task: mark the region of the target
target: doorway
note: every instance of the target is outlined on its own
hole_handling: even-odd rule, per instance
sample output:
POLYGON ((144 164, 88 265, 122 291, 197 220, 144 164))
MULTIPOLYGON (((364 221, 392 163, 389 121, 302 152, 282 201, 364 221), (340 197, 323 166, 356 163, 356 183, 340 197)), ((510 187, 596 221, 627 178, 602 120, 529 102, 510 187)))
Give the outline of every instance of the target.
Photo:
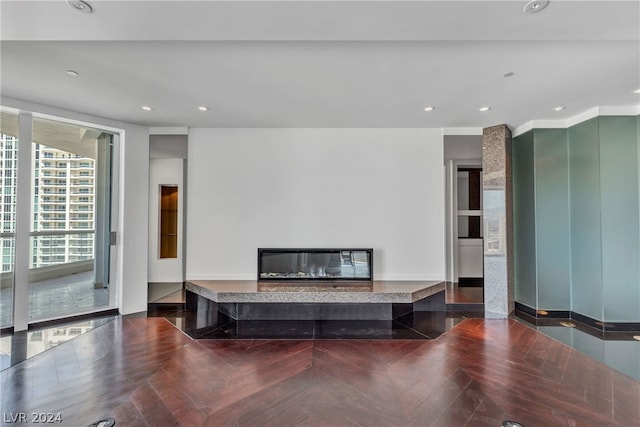
POLYGON ((444 137, 447 205, 446 210, 447 226, 446 304, 457 305, 451 309, 462 308, 471 310, 482 309, 484 300, 484 259, 482 177, 482 135, 448 135, 444 137))
POLYGON ((164 310, 183 307, 185 301, 184 281, 185 277, 185 256, 186 204, 187 144, 188 140, 187 135, 151 135, 150 139, 149 200, 149 253, 148 276, 148 301, 150 310, 160 309, 164 310))

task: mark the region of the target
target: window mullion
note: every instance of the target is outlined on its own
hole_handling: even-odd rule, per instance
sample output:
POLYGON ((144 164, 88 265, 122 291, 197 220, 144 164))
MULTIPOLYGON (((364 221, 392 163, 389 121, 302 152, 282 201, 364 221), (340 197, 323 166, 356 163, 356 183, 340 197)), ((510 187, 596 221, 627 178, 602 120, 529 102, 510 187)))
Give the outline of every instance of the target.
POLYGON ((22 331, 27 329, 28 325, 29 311, 28 279, 29 269, 30 245, 31 203, 32 145, 32 113, 20 112, 19 117, 19 130, 18 135, 19 143, 17 167, 16 205, 14 284, 14 331, 22 331))

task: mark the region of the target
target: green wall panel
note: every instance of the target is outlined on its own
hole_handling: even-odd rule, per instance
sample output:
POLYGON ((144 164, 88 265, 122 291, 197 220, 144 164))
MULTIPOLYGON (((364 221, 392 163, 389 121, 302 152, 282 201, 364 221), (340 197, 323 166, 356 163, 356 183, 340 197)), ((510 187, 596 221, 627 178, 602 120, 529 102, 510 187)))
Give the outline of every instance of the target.
POLYGON ((569 190, 567 129, 535 129, 534 134, 534 143, 536 248, 538 295, 538 307, 547 310, 568 310, 571 305, 571 276, 570 272, 571 260, 571 241, 569 219, 569 190))
POLYGON ((537 309, 537 297, 535 245, 535 212, 534 163, 533 130, 513 139, 512 146, 513 205, 514 219, 514 293, 515 301, 537 309))
POLYGON ((604 116, 589 120, 567 129, 537 129, 516 137, 513 146, 515 277, 515 296, 517 301, 537 309, 570 310, 606 322, 640 322, 640 116, 604 116))
POLYGON ((601 190, 601 229, 602 251, 602 273, 604 320, 613 322, 640 321, 639 291, 640 287, 639 266, 640 253, 639 242, 638 165, 637 118, 628 116, 622 117, 609 117, 599 117, 600 186, 601 190))
POLYGON ((601 252, 600 184, 598 133, 598 117, 568 128, 569 152, 569 173, 571 253, 572 311, 597 319, 603 319, 603 298, 601 252))

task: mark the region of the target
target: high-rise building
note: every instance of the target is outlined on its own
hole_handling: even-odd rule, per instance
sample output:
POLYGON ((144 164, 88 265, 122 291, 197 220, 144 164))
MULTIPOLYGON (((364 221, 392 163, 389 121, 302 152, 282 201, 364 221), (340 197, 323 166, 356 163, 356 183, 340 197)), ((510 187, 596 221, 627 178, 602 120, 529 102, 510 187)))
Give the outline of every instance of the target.
MULTIPOLYGON (((94 212, 95 160, 41 144, 34 144, 32 161, 34 173, 32 177, 33 199, 33 220, 31 230, 37 234, 31 238, 31 250, 30 269, 53 265, 93 259, 94 255, 94 212)), ((3 182, 3 202, 0 206, 0 213, 3 219, 1 231, 8 237, 15 231, 15 203, 17 168, 17 141, 13 136, 2 135, 0 141, 0 158, 2 162, 0 172, 3 182)), ((13 238, 3 238, 2 272, 13 271, 13 238)))
POLYGON ((3 134, 0 134, 0 178, 2 186, 2 203, 0 203, 0 213, 2 220, 0 223, 0 231, 2 234, 2 261, 1 272, 13 271, 13 257, 15 240, 12 236, 15 230, 15 206, 17 170, 17 158, 18 142, 15 137, 3 134))
POLYGON ((34 150, 34 216, 33 231, 60 231, 62 234, 40 235, 32 240, 32 268, 93 259, 94 199, 94 160, 58 149, 35 143, 34 150), (75 230, 78 233, 68 233, 75 230))

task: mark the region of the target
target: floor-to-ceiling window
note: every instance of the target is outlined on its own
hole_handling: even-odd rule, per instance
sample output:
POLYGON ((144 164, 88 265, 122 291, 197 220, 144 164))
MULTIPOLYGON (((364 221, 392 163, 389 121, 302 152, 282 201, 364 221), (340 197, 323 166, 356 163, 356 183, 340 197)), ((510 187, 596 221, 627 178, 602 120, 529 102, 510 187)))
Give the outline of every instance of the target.
POLYGON ((0 187, 2 191, 0 203, 0 214, 2 218, 0 225, 0 245, 2 252, 2 261, 0 273, 0 327, 10 326, 13 322, 14 255, 15 245, 16 184, 17 175, 18 133, 18 114, 7 112, 0 112, 0 123, 2 128, 0 132, 0 187))
MULTIPOLYGON (((96 128, 20 114, 20 121, 29 121, 13 127, 3 119, 1 137, 2 145, 2 177, 5 204, 1 207, 3 216, 2 233, 3 258, 2 273, 2 326, 9 326, 20 316, 30 322, 86 313, 113 306, 109 285, 109 238, 110 222, 112 133, 96 128), (23 146, 22 154, 16 149, 19 129, 30 133, 31 145, 23 146), (22 228, 15 228, 16 211, 29 212, 28 217, 20 218, 22 228), (27 165, 28 175, 24 171, 19 180, 17 170, 19 155, 22 160, 21 166, 27 165), (29 196, 25 196, 25 187, 29 188, 29 196), (25 274, 12 274, 26 270, 25 274)), ((3 111, 3 118, 16 116, 3 111)))

